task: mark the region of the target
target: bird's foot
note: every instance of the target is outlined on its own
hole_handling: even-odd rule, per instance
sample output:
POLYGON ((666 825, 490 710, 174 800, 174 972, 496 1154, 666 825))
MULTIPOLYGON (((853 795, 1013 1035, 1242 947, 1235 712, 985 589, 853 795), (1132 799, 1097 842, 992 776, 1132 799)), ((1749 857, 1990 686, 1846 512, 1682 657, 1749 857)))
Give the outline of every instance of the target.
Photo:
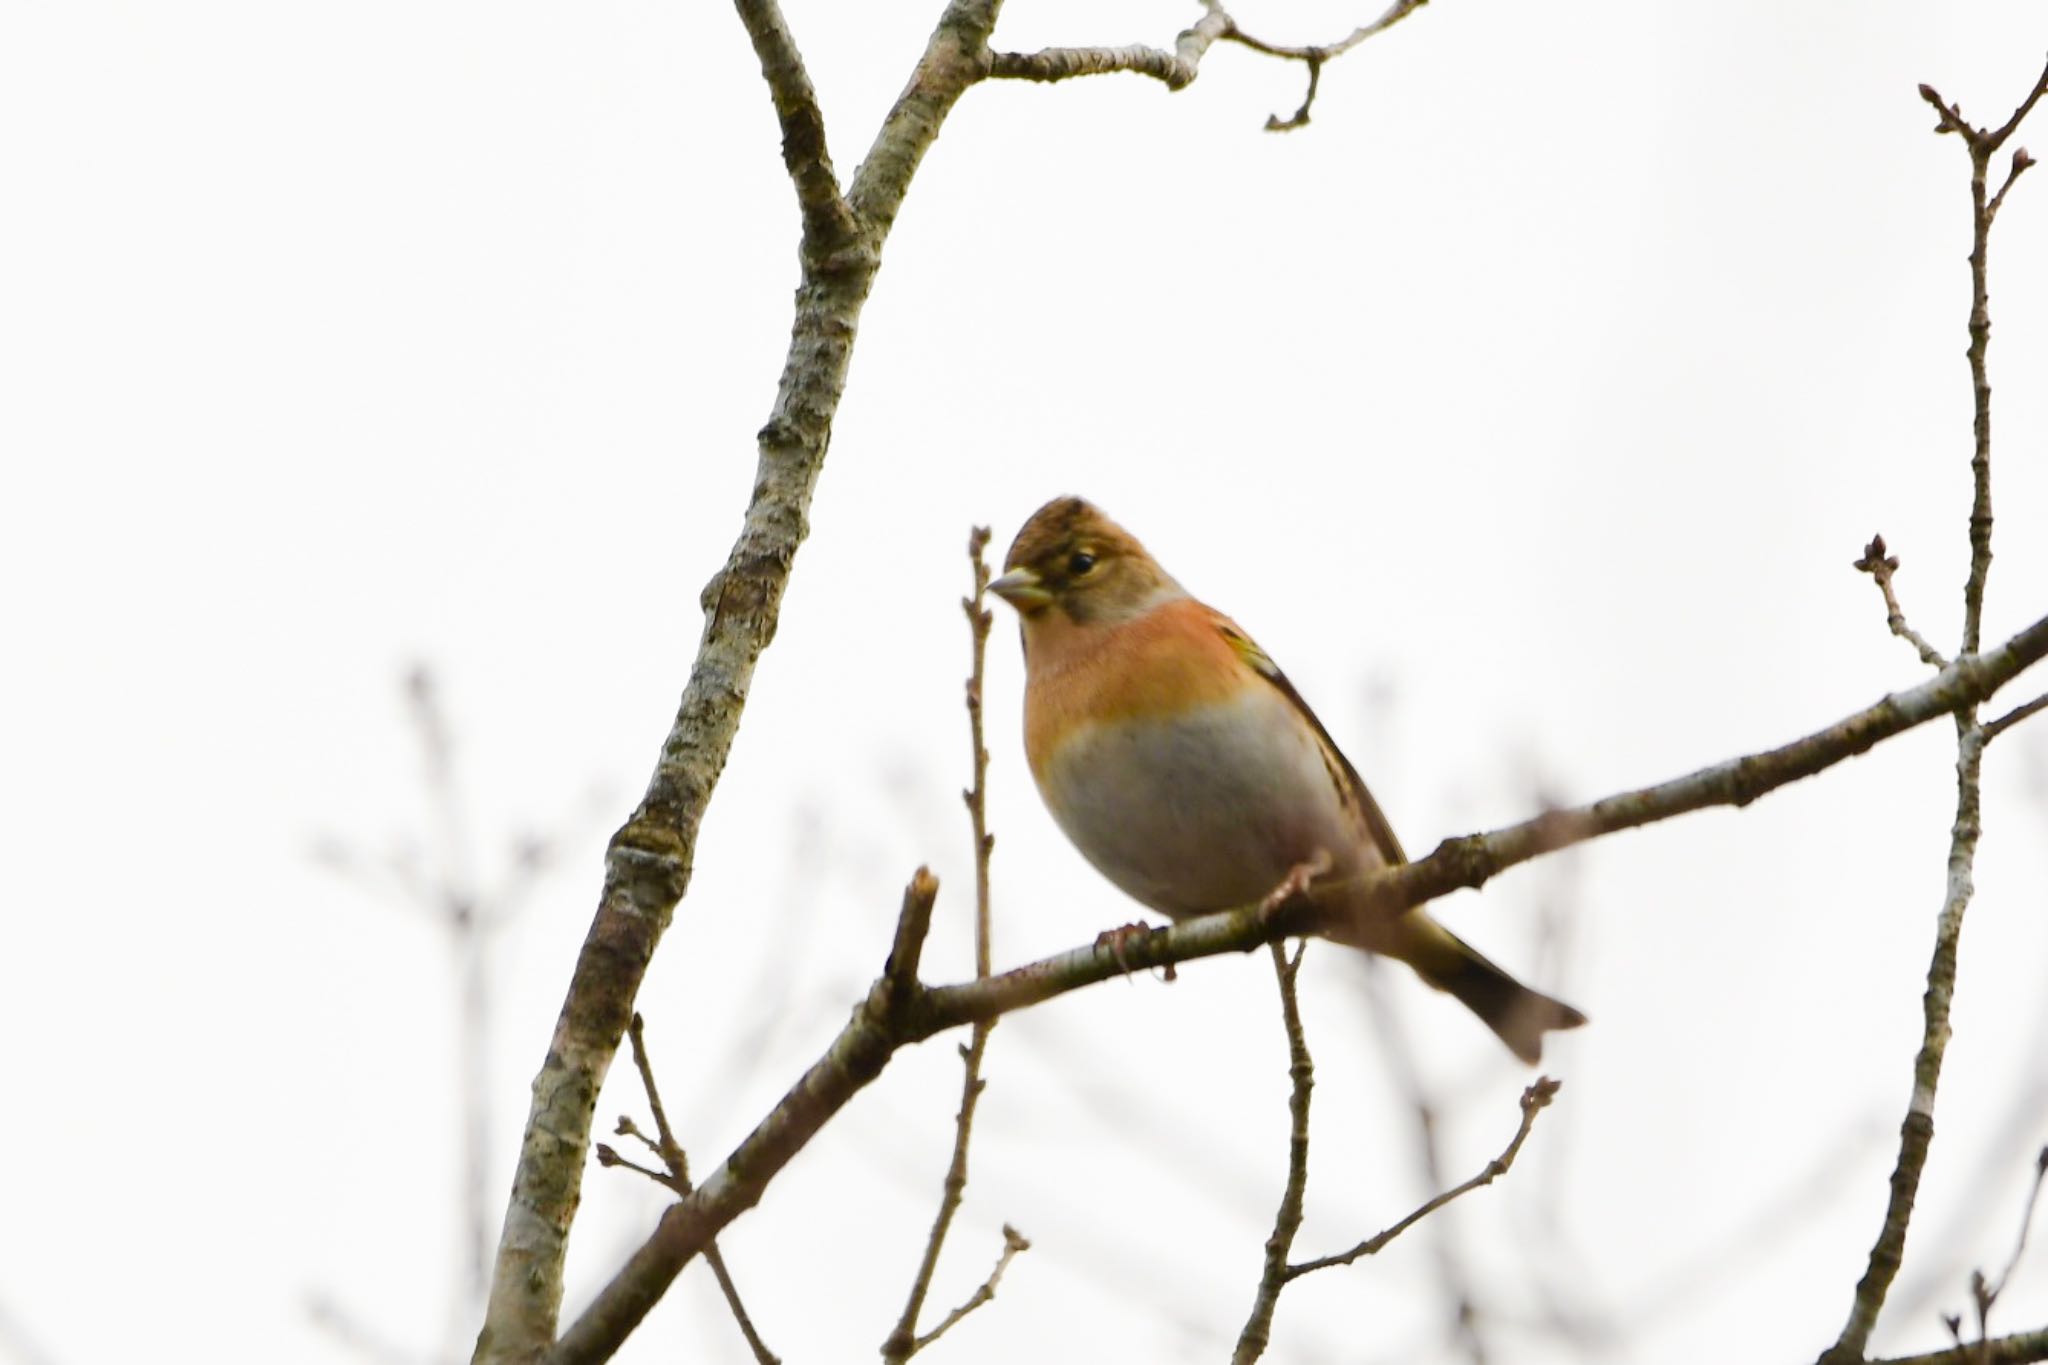
MULTIPOLYGON (((1108 948, 1122 973, 1128 975, 1133 969, 1126 955, 1127 945, 1133 940, 1141 940, 1149 936, 1154 930, 1153 926, 1140 922, 1131 922, 1117 928, 1104 931, 1098 935, 1094 945, 1098 948, 1108 948)), ((1176 974, 1172 963, 1167 963, 1164 970, 1164 979, 1169 982, 1176 980, 1176 974)))
POLYGON ((1331 869, 1333 860, 1327 851, 1319 849, 1312 858, 1292 867, 1286 875, 1261 901, 1258 910, 1261 921, 1269 919, 1286 905, 1297 897, 1306 897, 1311 883, 1331 869))

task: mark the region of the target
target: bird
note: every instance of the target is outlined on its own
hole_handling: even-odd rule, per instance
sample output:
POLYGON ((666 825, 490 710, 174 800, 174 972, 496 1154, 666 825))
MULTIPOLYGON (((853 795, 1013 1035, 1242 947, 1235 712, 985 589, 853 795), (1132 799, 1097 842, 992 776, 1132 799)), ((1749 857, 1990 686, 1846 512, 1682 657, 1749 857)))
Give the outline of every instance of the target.
POLYGON ((1392 828, 1360 776, 1285 674, 1235 621, 1190 595, 1127 531, 1082 497, 1064 496, 1046 503, 1023 524, 989 588, 1018 612, 1025 664, 1024 733, 1027 761, 1045 805, 1068 840, 1108 881, 1145 906, 1174 920, 1258 904, 1276 905, 1301 890, 1319 907, 1325 938, 1406 963, 1424 982, 1464 1003, 1526 1065, 1540 1062, 1545 1033, 1584 1025, 1582 1012, 1520 983, 1417 907, 1393 916, 1347 901, 1346 888, 1377 869, 1407 861, 1392 828))

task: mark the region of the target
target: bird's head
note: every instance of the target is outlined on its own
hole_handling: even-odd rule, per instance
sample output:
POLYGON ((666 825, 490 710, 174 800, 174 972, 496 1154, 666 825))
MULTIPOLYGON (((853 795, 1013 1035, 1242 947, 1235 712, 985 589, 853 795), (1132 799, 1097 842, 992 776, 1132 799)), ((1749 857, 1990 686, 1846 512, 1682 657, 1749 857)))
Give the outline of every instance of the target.
POLYGON ((1133 620, 1164 600, 1185 596, 1183 590, 1152 558, 1138 540, 1089 503, 1078 497, 1061 497, 1042 506, 1022 527, 1007 554, 1004 573, 988 587, 1015 607, 1028 625, 1051 610, 1078 624, 1133 620))

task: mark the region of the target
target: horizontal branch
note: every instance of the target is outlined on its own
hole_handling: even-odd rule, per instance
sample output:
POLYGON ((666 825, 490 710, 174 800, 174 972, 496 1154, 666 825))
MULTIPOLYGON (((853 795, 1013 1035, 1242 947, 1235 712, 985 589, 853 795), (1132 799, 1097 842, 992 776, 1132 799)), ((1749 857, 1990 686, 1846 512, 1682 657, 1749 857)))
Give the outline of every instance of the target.
POLYGON ((1177 91, 1195 80, 1201 60, 1215 41, 1235 31, 1229 15, 1219 7, 1211 7, 1201 20, 1178 35, 1172 52, 1140 44, 1117 47, 1075 47, 1047 48, 1035 53, 993 53, 988 75, 993 78, 1051 82, 1082 76, 1126 72, 1150 77, 1177 91))
POLYGON ((1980 1343, 1969 1343, 1963 1352, 1952 1346, 1933 1352, 1868 1361, 1868 1365, 1956 1365, 1960 1361, 1973 1365, 2032 1365, 2036 1362, 2048 1361, 2048 1327, 1990 1339, 1980 1343))
MULTIPOLYGON (((606 1359, 679 1273, 727 1224, 758 1201, 774 1176, 845 1103, 878 1076, 896 1050, 952 1028, 986 1020, 1116 976, 1260 946, 1315 930, 1321 913, 1307 898, 1299 897, 1269 914, 1253 908, 1211 914, 1062 953, 989 978, 933 988, 906 987, 900 977, 885 972, 824 1054, 696 1192, 667 1210, 654 1231, 549 1353, 552 1365, 580 1365, 606 1359)), ((1790 744, 1699 770, 1678 779, 1535 818, 1497 831, 1446 840, 1419 862, 1375 871, 1356 890, 1378 912, 1392 915, 1458 889, 1478 887, 1504 869, 1567 846, 1709 806, 1740 805, 1858 754, 1908 729, 1983 701, 2048 652, 2048 616, 1994 650, 1960 659, 1938 675, 1790 744)))
POLYGON ((1052 82, 1084 76, 1120 73, 1143 74, 1177 91, 1194 82, 1207 51, 1218 41, 1233 42, 1263 55, 1305 64, 1310 75, 1307 96, 1291 118, 1268 118, 1268 131, 1287 131, 1307 124, 1324 64, 1344 54, 1418 10, 1428 0, 1394 0, 1378 18, 1357 27, 1341 39, 1326 44, 1293 45, 1268 42, 1241 29, 1219 0, 1203 0, 1204 16, 1178 35, 1172 51, 1145 45, 1047 48, 1034 53, 992 53, 987 75, 994 78, 1052 82))

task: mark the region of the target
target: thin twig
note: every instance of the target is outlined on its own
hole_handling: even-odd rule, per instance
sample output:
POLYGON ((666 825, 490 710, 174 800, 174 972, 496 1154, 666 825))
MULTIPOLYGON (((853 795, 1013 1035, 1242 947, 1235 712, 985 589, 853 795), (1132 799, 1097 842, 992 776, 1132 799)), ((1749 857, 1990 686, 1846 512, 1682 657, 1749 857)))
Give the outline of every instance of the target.
POLYGON ((937 1340, 971 1313, 993 1299, 1002 1276, 1017 1253, 1030 1249, 1031 1243, 1009 1224, 1003 1224, 1004 1247, 989 1275, 968 1299, 948 1313, 935 1328, 915 1340, 912 1353, 922 1350, 937 1340))
POLYGON ((1991 394, 1986 361, 1990 332, 1988 305, 1988 238, 1995 216, 2013 182, 2032 164, 2032 157, 2016 153, 2005 182, 1994 199, 1988 192, 1989 161, 2048 90, 2048 65, 2010 118, 1995 131, 1970 125, 1957 106, 1946 102, 1929 84, 1919 86, 1920 95, 1939 113, 1937 132, 1958 134, 1965 143, 1971 162, 1972 242, 1970 261, 1972 284, 1968 355, 1974 399, 1974 441, 1972 458, 1973 498, 1969 524, 1972 561, 1965 587, 1965 615, 1962 650, 1967 654, 1978 649, 1984 598, 1991 556, 1992 509, 1991 492, 1991 394))
POLYGON ((1900 568, 1899 558, 1888 554, 1883 535, 1874 535, 1861 558, 1852 566, 1870 575, 1879 587, 1887 610, 1887 623, 1892 633, 1913 646, 1923 662, 1936 669, 1947 668, 1948 660, 1907 622, 1892 585, 1893 577, 1900 568))
POLYGON ((1994 1301, 2002 1294, 2023 1257, 2027 1246, 2031 1227, 2042 1190, 2044 1179, 2048 1179, 2048 1147, 2043 1147, 2036 1157, 2032 1182, 2024 1205, 2014 1248, 1999 1276, 1988 1286, 1987 1301, 1994 1301))
POLYGON ((1262 1273, 1252 1310, 1240 1334, 1233 1356, 1233 1365, 1251 1365, 1266 1351, 1279 1296, 1288 1278, 1288 1257, 1303 1220, 1308 1169, 1310 1104, 1314 1082, 1312 1060, 1308 1050, 1298 1002, 1298 974, 1306 946, 1305 940, 1290 959, 1278 941, 1269 946, 1278 985, 1290 1063, 1290 1129, 1287 1177, 1271 1235, 1266 1242, 1262 1273))
MULTIPOLYGON (((1005 1226, 1005 1251, 984 1287, 932 1332, 920 1338, 916 1328, 950 1227, 964 1198, 974 1113, 986 1084, 981 1069, 994 1019, 976 1022, 967 1045, 962 1048, 963 1076, 953 1149, 938 1209, 904 1308, 881 1350, 884 1361, 900 1365, 968 1313, 993 1297, 996 1284, 1010 1259, 1030 1243, 1005 1226)), ((975 978, 984 981, 992 972, 992 937, 990 859, 995 841, 986 824, 986 776, 989 755, 985 745, 983 698, 986 646, 993 618, 985 603, 989 572, 984 556, 991 532, 985 527, 974 527, 968 545, 973 593, 961 602, 971 630, 971 671, 966 683, 966 707, 969 717, 972 783, 962 794, 970 817, 976 873, 975 978)))
MULTIPOLYGON (((643 1015, 635 1011, 628 1032, 632 1055, 656 1124, 657 1135, 651 1140, 625 1117, 620 1118, 618 1132, 636 1137, 660 1156, 666 1168, 667 1178, 625 1159, 603 1144, 597 1146, 599 1164, 624 1167, 646 1175, 673 1190, 681 1198, 692 1193, 686 1153, 676 1138, 664 1109, 645 1043, 643 1015)), ((779 1359, 759 1336, 716 1242, 708 1244, 704 1254, 739 1329, 759 1365, 780 1365, 779 1359)))
POLYGON ((1172 51, 1145 45, 1047 48, 1031 54, 1000 52, 992 54, 988 74, 992 78, 1051 82, 1092 75, 1132 73, 1158 80, 1172 90, 1183 89, 1197 78, 1202 59, 1217 41, 1232 42, 1266 56, 1303 63, 1308 69, 1308 90, 1301 106, 1291 117, 1268 116, 1267 131, 1287 131, 1308 125, 1323 66, 1399 22, 1428 0, 1394 0, 1386 11, 1337 40, 1326 44, 1296 45, 1269 42, 1244 31, 1219 0, 1203 0, 1204 17, 1178 35, 1172 51))
POLYGON ((1988 742, 2014 725, 2048 708, 2048 694, 2044 694, 2017 707, 1983 726, 1984 739, 1988 742))
MULTIPOLYGON (((1412 1120, 1414 1149, 1422 1174, 1421 1189, 1442 1189, 1448 1182, 1439 1134, 1439 1103, 1423 1073, 1406 1025, 1390 994, 1380 959, 1368 959, 1365 965, 1369 976, 1366 999, 1373 1018, 1372 1033, 1384 1056, 1404 1109, 1412 1120)), ((1453 1227, 1446 1220, 1434 1225, 1436 1265, 1443 1294, 1450 1309, 1451 1337, 1462 1345, 1468 1358, 1480 1365, 1487 1359, 1478 1303, 1472 1289, 1473 1279, 1453 1243, 1453 1227)))
MULTIPOLYGON (((1986 737, 1973 704, 1957 707, 1957 801, 1947 865, 1947 882, 1923 999, 1923 1032, 1914 1060, 1912 1093, 1903 1121, 1882 1223, 1853 1296, 1851 1310, 1835 1343, 1820 1355, 1820 1365, 1853 1365, 1864 1360, 1868 1343, 1900 1265, 1922 1175, 1932 1147, 1937 1090, 1951 1032, 1950 1015, 1956 986, 1960 935, 1974 890, 1974 862, 1981 831, 1981 766, 1986 737)), ((1991 394, 1986 363, 1990 330, 1988 303, 1988 242, 1996 207, 1986 196, 1987 168, 1991 157, 2048 88, 2048 66, 2010 119, 1995 132, 1974 127, 1929 85, 1920 86, 1921 96, 1939 112, 1939 132, 1956 132, 1965 143, 1971 160, 1972 237, 1968 359, 1974 395, 1972 473, 1973 497, 1968 526, 1971 552, 1959 662, 1970 660, 1979 650, 1984 598, 1992 556, 1991 447, 1991 394)), ((1871 546, 1874 576, 1891 572, 1880 539, 1871 546)))
POLYGON ((1516 1133, 1503 1151, 1471 1179, 1430 1199, 1396 1223, 1342 1253, 1287 1266, 1286 1279, 1291 1280, 1327 1268, 1344 1265, 1375 1254, 1421 1220, 1464 1195, 1489 1184, 1506 1174, 1532 1131, 1538 1114, 1551 1103, 1563 1083, 1547 1077, 1540 1077, 1524 1090, 1520 1099, 1521 1119, 1516 1133))
POLYGON ((1868 1341, 1900 1265, 1919 1185, 1933 1140, 1936 1093, 1951 1031, 1949 1021, 1956 984, 1960 933, 1974 889, 1974 857, 1981 830, 1979 781, 1983 747, 1982 733, 1967 713, 1958 716, 1957 808, 1948 860, 1947 889, 1939 917, 1923 1003, 1923 1034, 1914 1062, 1912 1095, 1901 1127, 1899 1145, 1883 1222, 1854 1295, 1851 1312, 1836 1343, 1820 1357, 1820 1365, 1852 1365, 1863 1360, 1868 1341))

